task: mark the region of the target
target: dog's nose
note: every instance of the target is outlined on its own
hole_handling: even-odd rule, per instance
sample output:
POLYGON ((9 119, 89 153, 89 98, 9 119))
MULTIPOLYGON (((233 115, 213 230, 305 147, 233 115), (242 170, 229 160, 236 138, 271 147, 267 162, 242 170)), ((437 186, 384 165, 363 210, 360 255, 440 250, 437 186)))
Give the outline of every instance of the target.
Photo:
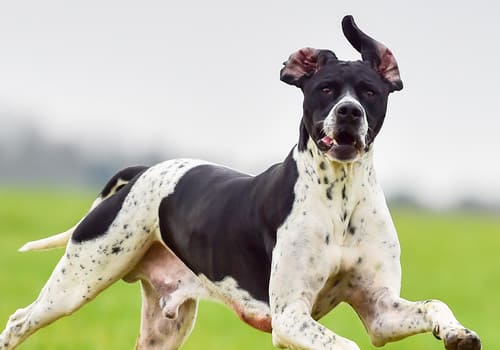
POLYGON ((363 112, 360 106, 354 103, 350 102, 345 102, 340 104, 335 108, 335 109, 334 113, 338 120, 341 121, 357 120, 363 117, 363 112))

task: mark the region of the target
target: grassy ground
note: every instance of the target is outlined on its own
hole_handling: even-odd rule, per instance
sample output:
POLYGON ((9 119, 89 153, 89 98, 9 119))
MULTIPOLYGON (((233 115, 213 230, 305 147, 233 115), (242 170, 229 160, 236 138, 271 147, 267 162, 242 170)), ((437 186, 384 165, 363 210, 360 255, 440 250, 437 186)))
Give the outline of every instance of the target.
MULTIPOLYGON (((499 315, 500 275, 499 253, 500 241, 500 220, 499 216, 463 213, 435 214, 399 210, 394 210, 394 219, 399 232, 402 247, 403 283, 402 295, 410 299, 438 298, 447 302, 461 321, 481 334, 484 349, 500 349, 499 315)), ((61 250, 20 254, 15 251, 25 242, 64 230, 74 224, 87 209, 93 198, 87 194, 52 191, 16 191, 3 189, 0 193, 0 329, 14 310, 33 302, 62 252, 61 250)), ((70 349, 74 350, 93 349, 133 349, 137 334, 140 309, 140 290, 138 284, 130 285, 120 281, 72 316, 59 321, 33 335, 20 349, 70 349)), ((259 332, 239 322, 234 314, 217 304, 201 302, 197 326, 183 349, 191 350, 230 349, 272 349, 270 335, 259 332)), ((341 305, 321 321, 340 334, 356 341, 362 349, 373 349, 359 320, 349 306, 341 305)), ((419 335, 396 343, 386 345, 384 349, 443 349, 444 347, 430 335, 419 335)))

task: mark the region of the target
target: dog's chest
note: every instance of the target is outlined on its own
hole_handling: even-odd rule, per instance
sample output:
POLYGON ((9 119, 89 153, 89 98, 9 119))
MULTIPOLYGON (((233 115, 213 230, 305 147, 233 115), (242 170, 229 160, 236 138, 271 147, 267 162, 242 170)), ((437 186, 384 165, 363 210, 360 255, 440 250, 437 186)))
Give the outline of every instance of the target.
POLYGON ((353 237, 358 229, 364 225, 363 217, 355 214, 359 207, 365 204, 372 188, 372 169, 371 164, 356 163, 341 166, 330 163, 322 157, 312 151, 297 153, 298 179, 294 189, 295 193, 294 207, 289 218, 289 222, 299 222, 306 227, 311 226, 309 223, 321 222, 325 236, 324 239, 326 244, 330 243, 341 246, 345 245, 353 246, 353 237))
MULTIPOLYGON (((317 160, 313 152, 303 152, 297 155, 298 179, 294 189, 295 193, 295 202, 291 213, 278 235, 278 251, 291 251, 302 245, 299 249, 304 266, 311 273, 307 276, 308 282, 297 281, 299 285, 308 284, 312 281, 315 285, 313 289, 317 291, 311 311, 314 318, 320 318, 345 299, 347 294, 354 289, 357 283, 362 283, 370 277, 361 270, 363 266, 357 263, 359 257, 369 255, 365 240, 367 229, 366 215, 372 210, 368 202, 373 190, 372 169, 371 164, 353 164, 336 168, 322 159, 317 160), (323 266, 326 260, 331 263, 329 276, 325 278, 323 266), (327 256, 327 259, 318 259, 319 256, 327 256)), ((288 269, 286 265, 277 268, 288 269)), ((295 275, 291 270, 289 276, 295 275)))
MULTIPOLYGON (((365 230, 364 224, 365 220, 354 212, 359 202, 352 188, 352 184, 347 177, 342 176, 330 182, 324 180, 318 190, 319 194, 300 204, 305 227, 309 227, 318 221, 322 222, 323 230, 318 237, 307 240, 311 245, 308 249, 332 256, 331 260, 343 260, 345 256, 363 256, 365 248, 363 242, 365 230), (320 198, 322 191, 324 198, 320 198)), ((322 286, 317 294, 312 310, 313 318, 318 319, 325 315, 343 300, 345 291, 352 287, 351 280, 353 276, 349 273, 343 273, 338 270, 344 267, 332 267, 331 276, 321 281, 322 286)), ((316 269, 312 265, 310 270, 313 275, 316 269)), ((312 255, 309 261, 313 265, 314 258, 312 255)))

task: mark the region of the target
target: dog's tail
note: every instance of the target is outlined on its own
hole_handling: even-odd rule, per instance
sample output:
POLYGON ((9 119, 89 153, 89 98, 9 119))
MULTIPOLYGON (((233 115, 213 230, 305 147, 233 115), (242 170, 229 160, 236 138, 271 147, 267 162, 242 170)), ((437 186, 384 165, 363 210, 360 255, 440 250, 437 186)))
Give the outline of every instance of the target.
POLYGON ((72 235, 73 231, 77 226, 77 225, 64 232, 42 239, 34 241, 31 241, 23 245, 19 250, 19 252, 24 252, 38 250, 44 250, 63 247, 66 245, 72 235))
MULTIPOLYGON (((92 205, 88 213, 101 204, 105 200, 118 192, 128 183, 137 176, 144 172, 149 167, 141 166, 135 166, 133 167, 129 167, 121 170, 117 173, 109 180, 92 205)), ((19 250, 21 252, 50 249, 64 247, 70 239, 74 231, 82 220, 66 231, 46 238, 29 242, 23 245, 19 250)))
MULTIPOLYGON (((23 245, 19 250, 19 252, 24 252, 38 250, 46 250, 56 248, 64 247, 67 243, 71 237, 74 231, 81 221, 76 224, 76 225, 65 231, 46 238, 41 239, 29 242, 23 245)), ((120 189, 110 191, 106 197, 102 197, 102 191, 99 196, 93 203, 88 213, 92 211, 96 207, 105 199, 115 194, 120 189)))

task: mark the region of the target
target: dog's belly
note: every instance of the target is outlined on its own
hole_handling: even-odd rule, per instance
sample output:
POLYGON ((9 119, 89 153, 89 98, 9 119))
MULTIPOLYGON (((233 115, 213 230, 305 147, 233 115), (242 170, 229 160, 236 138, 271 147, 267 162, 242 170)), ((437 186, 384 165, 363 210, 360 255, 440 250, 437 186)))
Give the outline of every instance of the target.
POLYGON ((245 290, 240 287, 235 279, 231 277, 227 277, 221 281, 217 282, 212 282, 203 275, 199 275, 199 279, 207 292, 209 299, 221 302, 233 310, 239 317, 242 321, 259 330, 267 332, 271 332, 271 317, 268 303, 264 302, 253 297, 245 290))
POLYGON ((271 332, 271 318, 268 304, 254 298, 246 291, 240 288, 235 280, 229 277, 219 282, 212 282, 203 275, 198 276, 192 271, 176 256, 167 248, 159 243, 154 243, 133 270, 123 279, 128 282, 141 280, 155 288, 164 317, 172 319, 178 318, 179 309, 187 300, 199 298, 213 300, 224 304, 233 310, 244 322, 257 329, 267 332, 271 332))

